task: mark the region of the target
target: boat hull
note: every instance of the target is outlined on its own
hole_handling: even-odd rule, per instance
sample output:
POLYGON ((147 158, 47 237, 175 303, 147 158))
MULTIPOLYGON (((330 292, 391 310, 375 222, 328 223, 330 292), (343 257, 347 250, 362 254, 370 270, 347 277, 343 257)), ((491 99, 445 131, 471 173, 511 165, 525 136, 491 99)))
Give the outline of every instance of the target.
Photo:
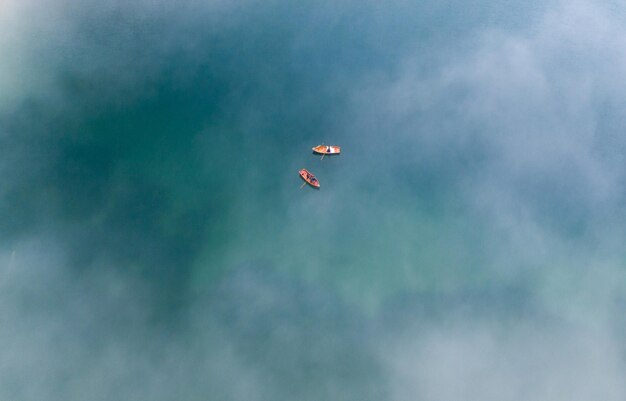
POLYGON ((307 183, 313 187, 319 189, 320 187, 319 181, 317 179, 314 175, 307 170, 302 168, 299 172, 300 177, 307 183))
POLYGON ((333 155, 340 154, 341 152, 341 147, 339 146, 325 145, 319 145, 317 146, 312 148, 313 152, 315 153, 327 155, 333 155))

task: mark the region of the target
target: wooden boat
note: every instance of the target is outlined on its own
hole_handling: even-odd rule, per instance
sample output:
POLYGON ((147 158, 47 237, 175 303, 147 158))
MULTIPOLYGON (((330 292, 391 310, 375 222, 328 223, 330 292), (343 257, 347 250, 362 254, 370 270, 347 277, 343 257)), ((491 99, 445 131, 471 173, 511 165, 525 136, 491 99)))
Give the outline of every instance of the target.
POLYGON ((331 155, 340 154, 341 150, 340 146, 324 145, 323 144, 312 148, 313 152, 324 155, 331 155))
POLYGON ((320 186, 319 182, 315 176, 307 170, 306 169, 302 169, 298 171, 302 179, 304 179, 307 183, 315 188, 320 188, 320 186))

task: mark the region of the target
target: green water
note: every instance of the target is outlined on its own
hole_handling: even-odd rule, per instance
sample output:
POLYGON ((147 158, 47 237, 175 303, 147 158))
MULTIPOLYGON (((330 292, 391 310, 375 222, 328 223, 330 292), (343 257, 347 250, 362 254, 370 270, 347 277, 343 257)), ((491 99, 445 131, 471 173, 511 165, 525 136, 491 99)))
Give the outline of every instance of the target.
POLYGON ((620 356, 624 325, 618 317, 624 302, 624 216, 623 152, 620 78, 620 6, 493 2, 289 3, 280 1, 170 5, 158 3, 72 5, 53 1, 43 10, 7 4, 6 26, 19 28, 0 47, 3 53, 16 48, 20 57, 0 63, 0 155, 0 237, 2 244, 0 339, 11 368, 0 366, 0 399, 333 400, 493 399, 484 391, 491 376, 500 388, 514 388, 514 399, 551 399, 547 388, 576 389, 582 372, 574 368, 564 380, 557 373, 563 365, 585 366, 591 360, 602 374, 590 388, 591 399, 619 399, 620 356), (310 148, 321 143, 341 145, 342 155, 319 159, 310 148), (299 168, 313 171, 322 189, 300 188, 299 168), (534 360, 544 367, 542 380, 531 375, 534 360), (555 364, 542 360, 545 349, 555 350, 555 364), (571 349, 591 349, 571 363, 571 349), (558 339, 571 332, 572 344, 558 339), (467 376, 453 367, 467 365, 467 376), (615 390, 603 398, 602 387, 615 390))

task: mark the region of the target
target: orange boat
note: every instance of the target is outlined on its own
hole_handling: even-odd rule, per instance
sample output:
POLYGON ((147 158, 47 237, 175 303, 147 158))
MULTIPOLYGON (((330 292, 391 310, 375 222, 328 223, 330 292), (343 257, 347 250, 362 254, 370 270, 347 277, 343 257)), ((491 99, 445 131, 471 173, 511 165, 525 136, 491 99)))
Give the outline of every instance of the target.
POLYGON ((319 182, 315 176, 307 170, 306 169, 302 169, 298 171, 300 175, 306 182, 307 183, 315 188, 320 188, 320 186, 319 182))
POLYGON ((332 155, 339 154, 341 153, 341 149, 339 146, 325 145, 322 144, 312 148, 313 152, 324 155, 332 155))

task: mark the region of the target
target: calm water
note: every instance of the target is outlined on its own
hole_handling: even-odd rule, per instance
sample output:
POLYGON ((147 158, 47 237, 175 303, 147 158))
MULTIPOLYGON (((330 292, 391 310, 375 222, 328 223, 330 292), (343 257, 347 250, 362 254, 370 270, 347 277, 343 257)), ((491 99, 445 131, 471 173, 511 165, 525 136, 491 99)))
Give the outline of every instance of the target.
POLYGON ((0 21, 0 54, 17 54, 0 62, 0 344, 0 400, 419 400, 498 399, 503 392, 512 400, 623 400, 625 279, 624 150, 623 125, 624 10, 620 5, 496 2, 291 3, 278 1, 172 5, 150 2, 72 5, 50 0, 44 5, 7 3, 0 21), (321 143, 342 145, 342 155, 320 159, 310 148, 321 143), (299 168, 307 168, 319 178, 322 189, 300 188, 299 168))

